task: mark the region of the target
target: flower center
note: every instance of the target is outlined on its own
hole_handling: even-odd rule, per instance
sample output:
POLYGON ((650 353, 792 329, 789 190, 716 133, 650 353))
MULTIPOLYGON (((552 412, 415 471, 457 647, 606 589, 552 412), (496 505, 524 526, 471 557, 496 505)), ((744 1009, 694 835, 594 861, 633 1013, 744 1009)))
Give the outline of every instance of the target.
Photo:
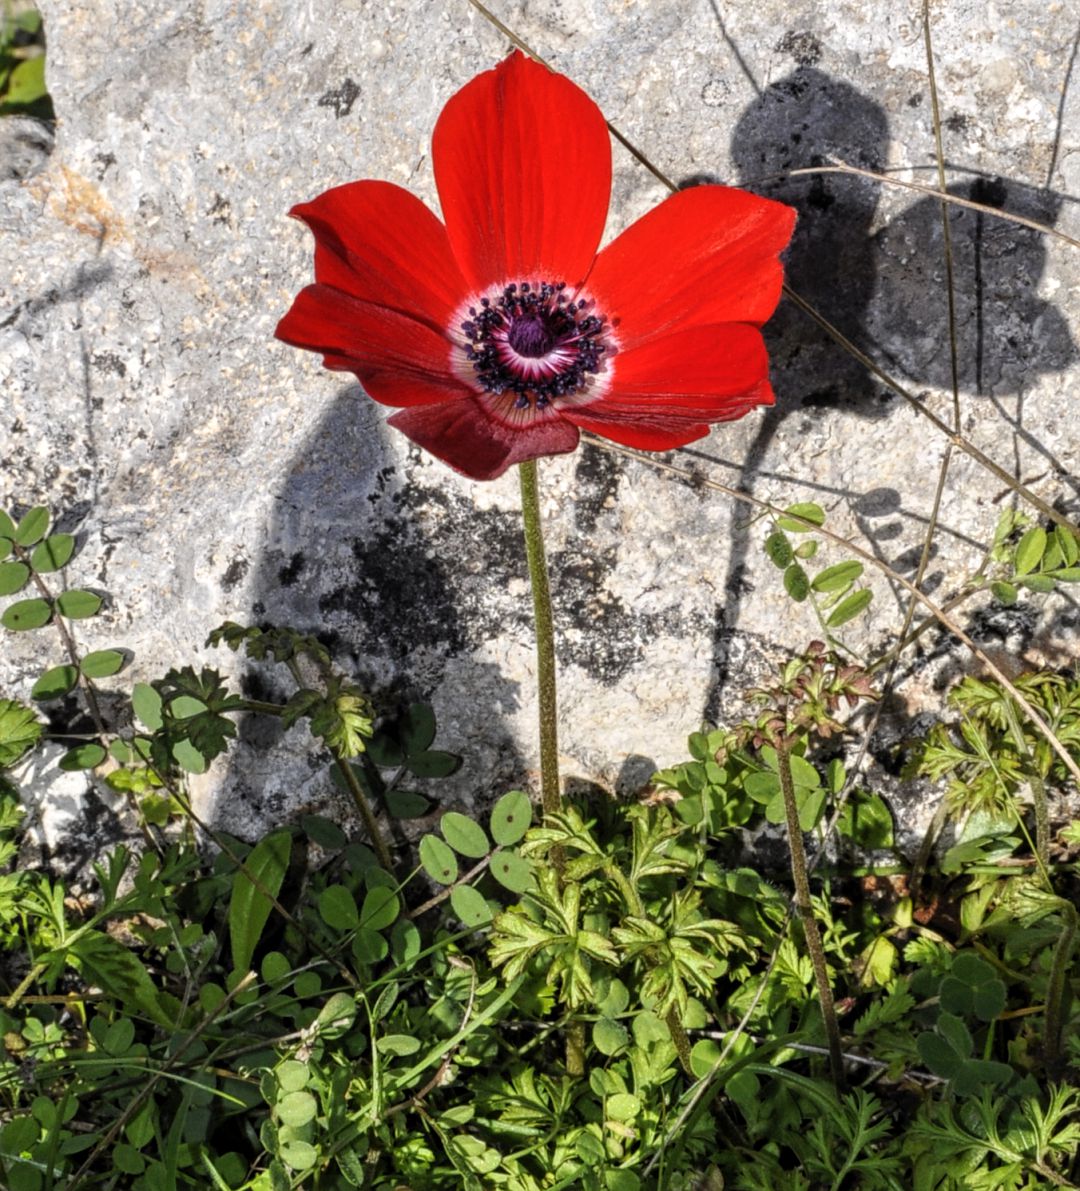
POLYGON ((578 393, 587 387, 591 376, 601 371, 604 354, 609 348, 604 317, 591 312, 594 304, 586 299, 567 297, 565 282, 535 284, 509 284, 495 296, 481 298, 478 306, 471 306, 461 329, 466 338, 465 354, 483 390, 498 397, 512 396, 514 409, 543 408, 556 399, 578 393))

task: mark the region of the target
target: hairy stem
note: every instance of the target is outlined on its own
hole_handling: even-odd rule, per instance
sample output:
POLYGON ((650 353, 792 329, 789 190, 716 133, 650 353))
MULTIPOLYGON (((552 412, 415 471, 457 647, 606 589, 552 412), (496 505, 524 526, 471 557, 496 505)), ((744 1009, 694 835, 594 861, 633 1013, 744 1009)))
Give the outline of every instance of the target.
POLYGON ((665 1019, 671 1039, 676 1048, 681 1065, 685 1073, 693 1079, 694 1074, 691 1062, 691 1046, 684 1026, 679 1015, 677 1008, 673 1006, 665 1015, 665 1019))
POLYGON ((1017 749, 1023 758, 1022 772, 1027 779, 1032 795, 1036 830, 1035 847, 1036 858, 1048 887, 1050 886, 1049 869, 1049 851, 1050 835, 1048 802, 1045 785, 1036 760, 1021 727, 1013 701, 1006 696, 1002 702, 1017 749))
POLYGON ((1054 948, 1046 999, 1045 1033, 1043 1050, 1047 1067, 1053 1067, 1061 1061, 1063 1027, 1066 1015, 1067 997, 1070 991, 1067 975, 1067 969, 1075 941, 1078 917, 1075 907, 1067 900, 1061 899, 1060 903, 1064 920, 1064 927, 1054 948))
POLYGON ((380 866, 390 873, 394 871, 393 857, 380 831, 369 801, 352 765, 346 759, 335 755, 335 762, 360 814, 379 861, 380 866))
MULTIPOLYGON (((664 1016, 672 1042, 675 1046, 682 1066, 687 1075, 694 1076, 690 1061, 691 1049, 687 1034, 677 1008, 673 1005, 664 1016)), ((619 889, 629 914, 641 917, 645 916, 644 906, 635 886, 616 864, 609 864, 605 871, 619 889)))
POLYGON ((539 713, 539 730, 542 806, 545 816, 557 813, 562 809, 558 768, 557 705, 553 617, 539 506, 536 460, 530 460, 519 464, 523 523, 526 552, 534 605, 539 713))
POLYGON ((827 1037, 832 1078, 838 1092, 844 1084, 840 1035, 821 937, 813 914, 805 853, 794 788, 788 745, 782 741, 776 747, 779 777, 785 805, 796 906, 802 922, 808 952, 814 970, 827 1037))

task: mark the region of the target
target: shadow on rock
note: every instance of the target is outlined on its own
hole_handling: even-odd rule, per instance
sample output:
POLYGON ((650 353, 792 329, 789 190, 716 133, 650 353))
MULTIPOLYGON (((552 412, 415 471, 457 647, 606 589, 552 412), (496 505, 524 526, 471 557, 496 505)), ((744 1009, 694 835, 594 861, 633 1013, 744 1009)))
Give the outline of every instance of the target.
MULTIPOLYGON (((251 589, 255 622, 285 625, 318 635, 330 647, 336 662, 370 692, 381 714, 393 714, 413 700, 436 702, 439 747, 463 754, 465 762, 454 779, 425 784, 425 793, 437 799, 490 790, 501 792, 522 780, 525 764, 500 716, 517 708, 518 691, 494 663, 477 660, 477 652, 514 622, 531 623, 531 604, 510 595, 511 580, 527 581, 518 520, 512 513, 481 509, 452 486, 426 487, 403 475, 388 449, 382 411, 355 385, 341 390, 320 424, 296 455, 276 501, 276 511, 251 589)), ((274 773, 299 764, 271 750, 281 735, 275 722, 250 716, 241 726, 241 745, 227 779, 221 810, 230 799, 247 805, 248 817, 279 819, 298 810, 296 783, 274 773)), ((307 805, 336 818, 346 810, 326 778, 315 787, 307 805)), ((245 690, 254 697, 281 697, 288 692, 266 686, 267 667, 249 668, 245 690)), ((323 769, 322 757, 312 752, 307 759, 313 770, 323 769)))
MULTIPOLYGON (((885 111, 871 97, 805 62, 763 91, 741 116, 732 134, 732 154, 743 187, 794 206, 800 215, 786 261, 786 281, 859 347, 912 387, 952 388, 940 202, 920 199, 872 235, 882 185, 870 179, 834 174, 777 177, 792 170, 823 165, 831 158, 880 172, 886 157, 890 129, 885 111)), ((1065 474, 1050 450, 1023 426, 1022 393, 1033 377, 1062 370, 1075 360, 1076 349, 1065 320, 1054 307, 1035 296, 1047 257, 1040 232, 955 206, 949 210, 958 332, 958 385, 964 396, 1020 397, 1016 411, 1000 410, 1012 430, 1065 474)), ((738 486, 752 490, 755 477, 784 419, 822 407, 863 418, 888 416, 896 397, 791 303, 783 302, 765 330, 777 405, 767 412, 742 467, 738 486)), ((715 680, 704 709, 705 718, 716 719, 722 689, 731 672, 731 645, 746 592, 747 537, 735 541, 714 634, 715 680)), ((950 188, 951 193, 1053 225, 1061 207, 1059 195, 981 176, 950 188)))

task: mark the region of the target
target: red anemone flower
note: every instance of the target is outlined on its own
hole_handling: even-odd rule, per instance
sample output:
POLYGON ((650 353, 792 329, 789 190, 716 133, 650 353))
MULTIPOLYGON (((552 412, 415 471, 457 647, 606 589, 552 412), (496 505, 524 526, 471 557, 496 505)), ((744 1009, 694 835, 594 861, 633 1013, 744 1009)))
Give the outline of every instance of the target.
POLYGON ((315 234, 315 284, 303 289, 275 332, 285 342, 323 354, 326 368, 354 372, 372 399, 399 408, 389 423, 465 476, 490 480, 515 463, 575 449, 581 428, 632 447, 666 451, 707 435, 710 424, 739 418, 754 406, 774 402, 760 327, 775 309, 783 279, 778 254, 789 241, 796 215, 789 207, 731 188, 712 184, 675 193, 598 252, 610 198, 611 159, 608 129, 597 106, 577 85, 515 51, 495 68, 474 78, 447 103, 433 131, 432 158, 445 224, 414 196, 392 183, 367 180, 339 186, 292 210, 315 234))

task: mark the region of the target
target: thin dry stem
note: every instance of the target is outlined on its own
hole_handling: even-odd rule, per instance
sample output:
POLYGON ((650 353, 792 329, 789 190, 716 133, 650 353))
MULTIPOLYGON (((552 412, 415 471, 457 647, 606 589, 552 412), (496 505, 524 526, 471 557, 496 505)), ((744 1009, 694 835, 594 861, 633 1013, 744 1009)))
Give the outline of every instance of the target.
MULTIPOLYGON (((1058 755, 1074 778, 1080 783, 1080 768, 1043 719, 1011 681, 970 636, 966 633, 937 605, 913 584, 859 544, 822 526, 805 521, 806 528, 849 550, 878 570, 893 582, 911 592, 945 629, 960 640, 1013 697, 1016 702, 1058 755)), ((585 431, 583 437, 598 447, 639 461, 653 468, 682 478, 696 487, 706 487, 723 493, 734 499, 774 515, 794 518, 793 514, 777 505, 703 476, 696 472, 599 438, 585 431)))

